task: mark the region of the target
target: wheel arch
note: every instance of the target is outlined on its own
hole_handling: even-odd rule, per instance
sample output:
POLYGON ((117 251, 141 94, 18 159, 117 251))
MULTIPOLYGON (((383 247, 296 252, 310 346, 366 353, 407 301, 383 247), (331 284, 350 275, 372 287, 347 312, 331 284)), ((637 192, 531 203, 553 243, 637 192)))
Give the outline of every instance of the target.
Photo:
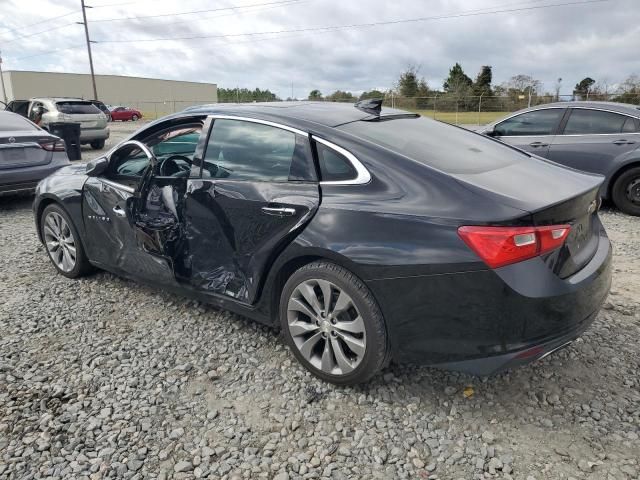
MULTIPOLYGON (((366 282, 363 277, 362 273, 355 263, 344 256, 334 251, 318 248, 307 248, 303 249, 296 249, 296 251, 282 256, 272 267, 266 282, 262 297, 262 302, 269 312, 269 316, 272 324, 278 326, 278 319, 280 298, 283 288, 287 281, 295 271, 304 266, 317 261, 325 261, 333 263, 348 270, 362 281, 366 286, 366 282)), ((371 292, 377 303, 379 303, 372 290, 371 292)))
POLYGON ((69 218, 78 233, 78 239, 81 244, 85 252, 87 252, 83 234, 84 230, 82 225, 78 226, 75 221, 75 218, 65 206, 63 202, 58 198, 50 196, 44 196, 38 203, 34 213, 38 238, 42 244, 43 242, 41 231, 41 220, 43 212, 50 205, 54 204, 63 210, 69 218))

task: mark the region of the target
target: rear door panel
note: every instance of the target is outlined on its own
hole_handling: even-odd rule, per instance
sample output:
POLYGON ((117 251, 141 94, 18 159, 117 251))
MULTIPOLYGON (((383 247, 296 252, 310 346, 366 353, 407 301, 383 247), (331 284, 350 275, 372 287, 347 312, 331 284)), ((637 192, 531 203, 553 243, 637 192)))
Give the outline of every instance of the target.
MULTIPOLYGON (((549 158, 553 161, 569 167, 593 173, 605 174, 610 171, 615 159, 640 147, 640 134, 637 130, 637 120, 635 123, 637 132, 565 134, 567 121, 565 120, 562 132, 555 136, 549 150, 549 158)), ((570 109, 570 111, 589 112, 589 109, 570 109)), ((602 112, 606 114, 612 114, 616 117, 624 115, 617 115, 613 112, 602 112)), ((593 111, 597 113, 598 109, 593 111)))

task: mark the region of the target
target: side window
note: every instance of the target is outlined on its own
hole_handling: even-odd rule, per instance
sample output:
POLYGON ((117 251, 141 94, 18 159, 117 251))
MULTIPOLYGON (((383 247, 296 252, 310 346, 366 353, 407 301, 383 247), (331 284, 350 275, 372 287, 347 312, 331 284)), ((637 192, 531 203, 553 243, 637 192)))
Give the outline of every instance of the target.
POLYGON ((321 181, 342 181, 355 179, 357 176, 357 172, 349 160, 339 153, 329 147, 316 142, 316 149, 318 156, 321 177, 321 181))
POLYGON ((627 117, 622 127, 622 133, 638 133, 640 130, 638 127, 638 123, 635 119, 631 117, 627 117))
POLYGON ((109 167, 105 176, 112 179, 122 181, 128 184, 136 184, 142 176, 147 167, 149 166, 150 160, 143 150, 134 145, 126 145, 113 152, 109 161, 109 167))
POLYGON ((565 109, 555 108, 543 109, 524 113, 510 118, 496 125, 494 131, 496 135, 503 136, 529 136, 552 135, 565 109))
POLYGON ((573 109, 564 130, 563 134, 580 134, 584 135, 593 134, 614 134, 623 132, 623 129, 627 123, 627 119, 631 121, 631 126, 635 127, 635 123, 632 118, 619 114, 605 111, 582 109, 573 109))
POLYGON ((202 174, 203 178, 221 178, 239 180, 274 182, 289 181, 295 163, 294 158, 304 154, 296 140, 296 134, 284 129, 262 124, 238 120, 219 119, 214 121, 213 127, 204 158, 202 174))
POLYGON ((142 141, 151 151, 156 158, 158 165, 158 174, 162 176, 167 176, 184 177, 189 175, 193 159, 202 130, 202 123, 199 122, 185 124, 175 125, 156 132, 150 136, 146 137, 142 141))

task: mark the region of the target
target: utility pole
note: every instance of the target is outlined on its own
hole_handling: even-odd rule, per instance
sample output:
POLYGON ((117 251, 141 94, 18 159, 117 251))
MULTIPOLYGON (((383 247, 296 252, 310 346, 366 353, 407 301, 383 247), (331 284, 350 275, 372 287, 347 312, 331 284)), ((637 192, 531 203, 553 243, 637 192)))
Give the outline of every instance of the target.
POLYGON ((4 102, 5 104, 7 103, 7 99, 5 86, 3 74, 2 69, 2 62, 1 51, 0 53, 0 78, 2 86, 4 102))
POLYGON ((81 0, 82 11, 83 17, 83 22, 76 22, 79 23, 83 23, 85 32, 90 68, 91 76, 94 96, 94 100, 98 100, 98 95, 96 85, 93 63, 92 57, 91 46, 91 41, 89 36, 88 25, 86 14, 86 8, 93 8, 90 6, 85 6, 84 0, 81 0))

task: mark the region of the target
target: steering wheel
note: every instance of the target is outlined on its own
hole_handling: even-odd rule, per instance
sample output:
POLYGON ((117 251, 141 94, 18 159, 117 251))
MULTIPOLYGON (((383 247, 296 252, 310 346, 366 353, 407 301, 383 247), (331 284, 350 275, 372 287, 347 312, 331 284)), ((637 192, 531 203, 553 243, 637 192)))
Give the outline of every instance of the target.
POLYGON ((180 174, 189 172, 192 160, 184 155, 172 155, 166 159, 160 164, 159 172, 161 176, 180 176, 180 174), (179 160, 186 162, 187 166, 176 161, 179 160))

